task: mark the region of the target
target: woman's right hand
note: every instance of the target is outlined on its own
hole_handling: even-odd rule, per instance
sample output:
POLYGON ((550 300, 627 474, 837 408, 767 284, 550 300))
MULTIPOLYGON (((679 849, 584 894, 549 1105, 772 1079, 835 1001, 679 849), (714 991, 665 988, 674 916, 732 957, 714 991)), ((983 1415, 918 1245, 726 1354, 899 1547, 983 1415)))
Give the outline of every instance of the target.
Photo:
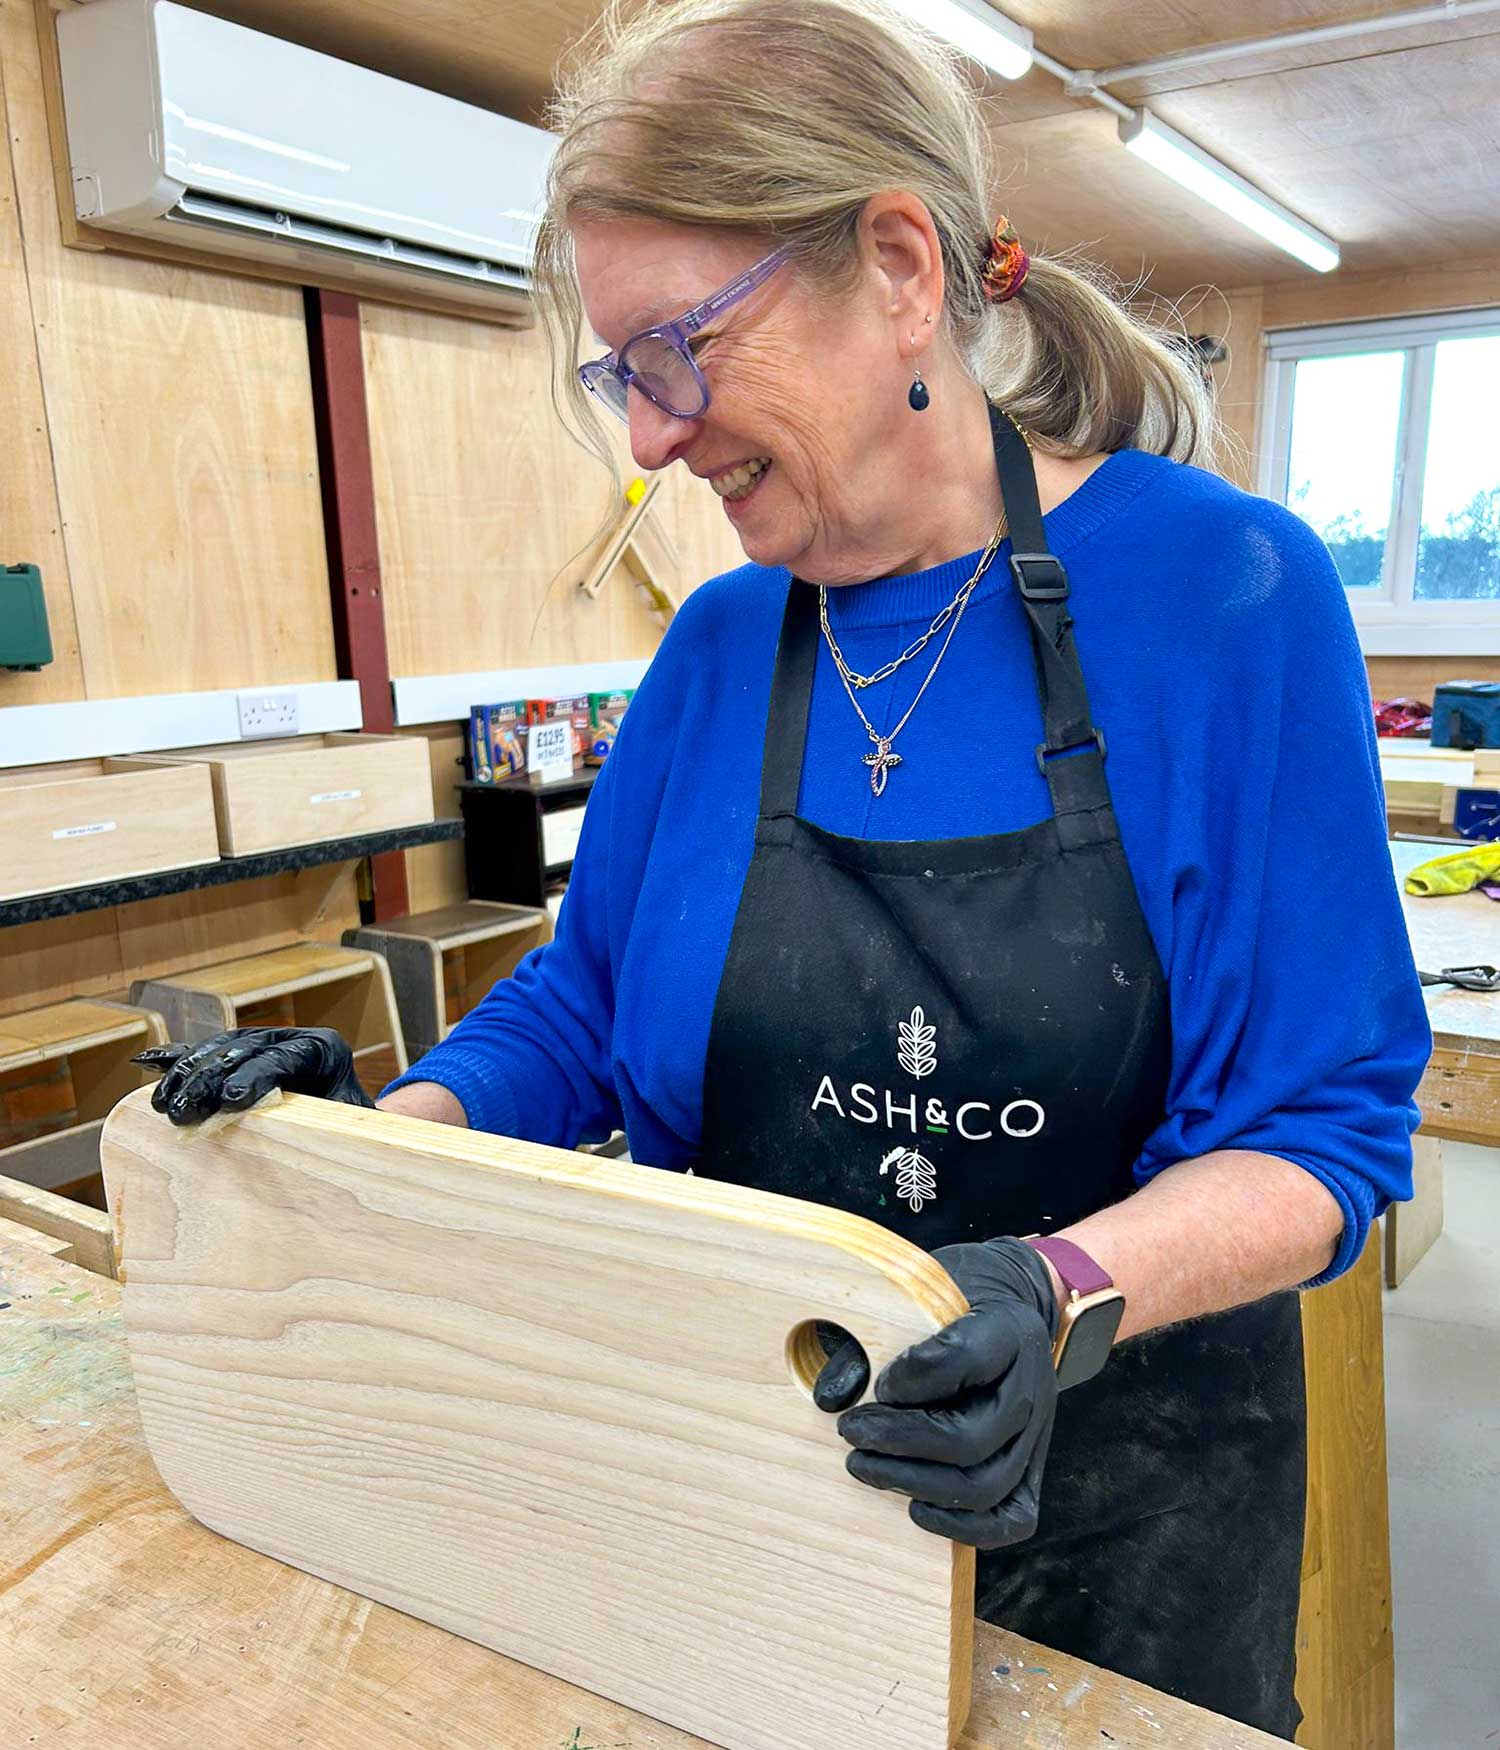
POLYGON ((374 1104, 357 1080, 350 1045, 333 1029, 263 1028, 234 1029, 193 1045, 175 1044, 147 1048, 132 1061, 165 1071, 152 1094, 152 1106, 178 1125, 193 1125, 220 1111, 243 1112, 275 1088, 372 1109, 374 1104))

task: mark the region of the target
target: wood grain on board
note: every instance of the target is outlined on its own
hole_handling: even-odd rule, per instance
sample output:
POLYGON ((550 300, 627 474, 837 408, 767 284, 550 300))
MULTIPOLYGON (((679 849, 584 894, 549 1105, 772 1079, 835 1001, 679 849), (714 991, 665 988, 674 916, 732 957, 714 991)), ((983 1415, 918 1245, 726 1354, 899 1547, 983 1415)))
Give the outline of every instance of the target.
POLYGON ((248 1544, 738 1750, 797 1750, 855 1728, 868 1750, 947 1750, 968 1708, 973 1554, 916 1529, 900 1501, 849 1478, 834 1423, 811 1403, 807 1322, 835 1318, 862 1337, 875 1369, 964 1310, 962 1295, 926 1254, 870 1223, 787 1198, 296 1097, 205 1136, 169 1125, 141 1094, 121 1103, 107 1124, 102 1152, 126 1290, 129 1345, 147 1438, 164 1480, 196 1518, 248 1544))
MULTIPOLYGON (((46 1750, 98 1744, 153 1750, 231 1742, 236 1750, 283 1750, 300 1742, 321 1750, 431 1750, 436 1732, 446 1750, 711 1750, 704 1741, 215 1535, 190 1518, 161 1485, 145 1446, 130 1377, 116 1283, 0 1241, 0 1411, 0 1466, 28 1478, 24 1510, 0 1518, 0 1640, 0 1709, 22 1742, 46 1750)), ((1270 1750, 1278 1741, 981 1622, 975 1626, 972 1715, 958 1750, 1270 1750)))

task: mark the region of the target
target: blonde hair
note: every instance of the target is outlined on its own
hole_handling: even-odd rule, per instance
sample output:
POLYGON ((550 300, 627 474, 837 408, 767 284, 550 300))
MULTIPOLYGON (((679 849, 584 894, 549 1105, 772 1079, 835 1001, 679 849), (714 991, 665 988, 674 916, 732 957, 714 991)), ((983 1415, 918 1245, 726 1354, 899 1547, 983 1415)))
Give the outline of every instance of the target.
POLYGON ((927 204, 940 240, 946 284, 942 322, 964 365, 991 397, 1057 454, 1085 455, 1135 447, 1212 467, 1218 429, 1211 395, 1196 366, 1163 329, 1111 297, 1097 270, 1033 255, 1023 290, 1004 304, 987 299, 981 281, 998 212, 991 143, 965 60, 877 0, 650 0, 634 8, 613 0, 561 70, 548 122, 560 134, 536 256, 535 281, 555 361, 554 396, 565 419, 601 457, 609 451, 574 369, 584 329, 569 226, 579 219, 644 218, 745 234, 786 246, 807 282, 833 296, 850 284, 856 265, 859 216, 870 197, 886 189, 907 190, 927 204))

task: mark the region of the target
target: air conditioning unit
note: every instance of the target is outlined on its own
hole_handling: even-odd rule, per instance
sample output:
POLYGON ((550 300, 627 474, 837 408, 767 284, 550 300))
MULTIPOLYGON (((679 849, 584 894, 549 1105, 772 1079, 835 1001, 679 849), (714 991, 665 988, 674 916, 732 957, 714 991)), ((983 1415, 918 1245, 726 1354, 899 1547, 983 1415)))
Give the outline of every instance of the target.
POLYGON ((93 0, 56 18, 76 217, 91 228, 277 265, 289 280, 345 277, 393 296, 439 286, 471 305, 490 299, 515 306, 526 291, 554 137, 542 130, 166 0, 93 0))

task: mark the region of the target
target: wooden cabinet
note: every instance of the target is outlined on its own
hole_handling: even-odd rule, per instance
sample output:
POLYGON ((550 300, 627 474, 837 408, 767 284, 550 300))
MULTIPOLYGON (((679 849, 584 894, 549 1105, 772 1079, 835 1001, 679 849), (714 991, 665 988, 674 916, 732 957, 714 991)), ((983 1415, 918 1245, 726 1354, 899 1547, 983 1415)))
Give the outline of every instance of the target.
POLYGON ((465 782, 458 787, 465 828, 465 851, 468 888, 473 897, 534 907, 545 906, 549 887, 567 879, 579 840, 587 803, 600 768, 585 768, 568 780, 534 787, 525 776, 495 784, 465 782))

